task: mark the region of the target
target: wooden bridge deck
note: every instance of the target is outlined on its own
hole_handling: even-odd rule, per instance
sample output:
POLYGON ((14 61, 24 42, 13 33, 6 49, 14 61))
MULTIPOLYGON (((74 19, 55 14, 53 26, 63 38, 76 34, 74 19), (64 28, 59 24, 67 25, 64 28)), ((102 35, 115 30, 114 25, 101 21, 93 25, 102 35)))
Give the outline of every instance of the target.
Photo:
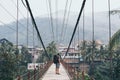
POLYGON ((70 80, 69 76, 68 76, 66 71, 62 64, 60 66, 60 75, 56 74, 55 73, 55 64, 52 64, 46 73, 43 77, 43 78, 39 80, 70 80))

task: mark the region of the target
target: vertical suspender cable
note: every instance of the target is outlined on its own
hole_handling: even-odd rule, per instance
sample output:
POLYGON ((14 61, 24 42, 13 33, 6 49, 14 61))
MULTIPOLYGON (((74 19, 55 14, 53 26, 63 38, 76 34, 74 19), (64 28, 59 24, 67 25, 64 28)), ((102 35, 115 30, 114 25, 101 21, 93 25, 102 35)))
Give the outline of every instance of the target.
POLYGON ((68 11, 68 14, 66 20, 65 27, 64 31, 65 29, 63 36, 63 40, 65 40, 67 27, 68 25, 69 18, 71 5, 72 5, 72 0, 70 2, 70 3, 68 11))
POLYGON ((94 54, 94 0, 92 0, 92 54, 94 54))
MULTIPOLYGON (((85 23, 84 20, 85 22, 84 18, 85 20, 84 16, 85 12, 84 14, 85 11, 83 9, 83 55, 85 55, 85 50, 84 52, 85 48, 85 31, 84 26, 85 28, 85 23)), ((82 60, 84 60, 83 64, 83 68, 82 77, 83 80, 85 79, 84 76, 84 69, 85 65, 84 67, 85 61, 85 59, 82 60)))
MULTIPOLYGON (((68 11, 68 13, 65 25, 65 30, 63 36, 63 40, 65 40, 65 36, 68 23, 70 11, 71 6, 72 2, 72 0, 70 2, 70 3, 68 11)), ((68 68, 70 64, 68 63, 70 63, 68 59, 67 70, 70 68, 68 68)), ((69 59, 70 59, 70 58, 69 57, 69 59)))
MULTIPOLYGON (((16 49, 17 59, 18 57, 18 52, 19 54, 18 47, 18 24, 19 12, 19 0, 17 0, 17 16, 16 29, 16 49)), ((18 66, 17 69, 18 67, 18 73, 17 71, 18 78, 20 73, 20 68, 18 66)), ((16 64, 19 65, 19 63, 16 64)))
MULTIPOLYGON (((109 44, 110 57, 110 70, 111 68, 110 75, 110 79, 113 80, 113 76, 112 69, 113 71, 112 61, 112 57, 111 44, 109 44)), ((108 4, 109 12, 108 10, 109 14, 109 42, 111 42, 111 22, 110 9, 110 0, 108 0, 108 4)))
POLYGON ((53 33, 52 38, 53 36, 53 42, 55 39, 54 35, 54 31, 53 20, 51 7, 51 0, 48 0, 50 12, 50 17, 52 30, 52 35, 53 33))
POLYGON ((29 39, 28 35, 29 27, 28 29, 29 23, 29 14, 27 9, 27 49, 28 47, 28 37, 29 39))
MULTIPOLYGON (((48 14, 48 19, 49 19, 48 23, 50 24, 47 24, 52 26, 51 23, 49 10, 48 7, 49 9, 49 5, 48 0, 46 0, 46 6, 48 14)), ((50 30, 51 34, 51 40, 53 40, 53 34, 52 30, 50 30)))
POLYGON ((93 62, 94 58, 93 60, 94 56, 93 58, 95 45, 94 34, 94 0, 92 0, 92 59, 93 59, 91 64, 92 70, 93 71, 91 77, 94 78, 93 75, 94 77, 94 72, 93 74, 94 70, 93 68, 94 66, 94 60, 93 62))
POLYGON ((64 31, 64 26, 66 15, 68 3, 68 0, 66 0, 65 10, 63 20, 62 26, 61 37, 61 42, 63 39, 63 31, 64 33, 63 29, 64 31))
POLYGON ((33 29, 33 54, 32 54, 34 58, 35 52, 35 45, 34 41, 35 43, 34 38, 34 26, 33 29))
MULTIPOLYGON (((75 41, 76 35, 74 38, 73 45, 73 49, 72 53, 74 53, 74 61, 73 61, 75 65, 76 65, 75 61, 76 63, 76 58, 75 47, 75 41)), ((74 66, 74 73, 76 69, 76 66, 74 66)))
MULTIPOLYGON (((80 48, 79 47, 80 43, 79 45, 80 39, 79 35, 80 37, 79 29, 80 25, 78 25, 78 31, 77 29, 78 32, 77 37, 78 43, 77 47, 78 49, 77 50, 78 56, 77 60, 78 58, 78 64, 80 67, 80 48)), ((78 74, 78 69, 77 71, 77 76, 78 74)), ((78 75, 77 78, 78 80, 78 75)), ((79 67, 78 68, 79 70, 79 67)))
POLYGON ((19 12, 18 13, 19 5, 19 0, 17 0, 17 16, 16 29, 16 50, 18 47, 18 24, 19 12))
POLYGON ((78 29, 78 45, 77 45, 79 56, 79 65, 80 63, 80 31, 79 33, 80 27, 79 29, 80 25, 79 24, 78 29))
POLYGON ((84 18, 85 14, 83 9, 83 51, 85 47, 85 16, 84 18))
POLYGON ((56 44, 58 41, 58 0, 56 0, 56 44))
POLYGON ((31 15, 32 22, 36 30, 38 36, 42 45, 46 55, 50 61, 50 58, 47 52, 43 42, 40 34, 37 26, 34 18, 31 10, 29 5, 28 0, 25 0, 26 2, 27 7, 29 12, 30 12, 30 17, 31 15))
POLYGON ((73 39, 75 33, 80 19, 81 15, 85 5, 86 0, 84 0, 81 7, 77 21, 75 25, 75 27, 70 41, 66 52, 64 57, 62 58, 64 59, 68 52, 73 39))

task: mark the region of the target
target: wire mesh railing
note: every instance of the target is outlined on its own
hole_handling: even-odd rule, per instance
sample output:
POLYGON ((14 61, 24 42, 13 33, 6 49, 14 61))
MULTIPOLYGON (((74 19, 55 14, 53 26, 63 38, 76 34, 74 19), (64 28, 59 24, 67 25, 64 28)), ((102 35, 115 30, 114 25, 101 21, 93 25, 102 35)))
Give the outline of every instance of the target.
POLYGON ((72 79, 76 76, 75 72, 75 68, 70 65, 66 63, 62 60, 61 61, 62 65, 63 65, 67 72, 69 77, 70 77, 70 80, 74 80, 72 79))
POLYGON ((49 61, 47 62, 43 65, 39 66, 39 68, 37 69, 31 70, 24 74, 17 77, 15 80, 39 80, 41 77, 42 79, 42 77, 51 65, 52 63, 52 61, 49 61))

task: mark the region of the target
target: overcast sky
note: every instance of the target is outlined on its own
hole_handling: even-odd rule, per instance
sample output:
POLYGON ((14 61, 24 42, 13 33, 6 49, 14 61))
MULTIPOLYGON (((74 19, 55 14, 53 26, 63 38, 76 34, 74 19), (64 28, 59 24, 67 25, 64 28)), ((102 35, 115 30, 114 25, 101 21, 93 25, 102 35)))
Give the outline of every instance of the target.
MULTIPOLYGON (((15 21, 16 15, 16 1, 18 0, 0 0, 0 21, 5 22, 3 23, 8 23, 14 21, 15 21)), ((48 14, 49 9, 48 6, 48 0, 28 0, 30 4, 32 10, 35 17, 40 16, 46 16, 44 15, 48 14)), ((108 10, 108 0, 94 0, 94 6, 95 12, 109 11, 108 10)), ((74 12, 78 12, 80 10, 81 6, 81 4, 83 0, 72 0, 71 11, 74 12)), ((19 0, 19 19, 26 17, 26 10, 22 4, 21 0, 19 0)), ((57 10, 58 12, 62 10, 64 11, 66 2, 66 0, 57 0, 58 4, 58 8, 57 10)), ((120 9, 120 0, 110 0, 111 2, 111 9, 120 9)), ((91 12, 92 3, 91 1, 93 0, 86 0, 86 4, 85 9, 86 12, 91 12)), ((52 12, 56 12, 56 0, 51 0, 52 4, 51 2, 52 8, 51 6, 52 12)), ((68 7, 69 5, 71 0, 68 0, 68 7)))

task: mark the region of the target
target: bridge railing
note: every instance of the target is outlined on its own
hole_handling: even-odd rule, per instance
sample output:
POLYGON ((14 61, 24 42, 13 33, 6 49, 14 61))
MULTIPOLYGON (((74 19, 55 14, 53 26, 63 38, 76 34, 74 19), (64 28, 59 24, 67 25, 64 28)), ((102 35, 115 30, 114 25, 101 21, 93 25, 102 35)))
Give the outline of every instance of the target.
POLYGON ((41 77, 42 79, 42 77, 44 74, 48 69, 51 65, 52 63, 52 61, 50 61, 46 63, 45 64, 40 66, 36 71, 36 69, 31 71, 29 71, 26 73, 22 75, 18 76, 17 77, 15 80, 39 80, 41 77))
POLYGON ((69 77, 70 77, 70 80, 73 80, 76 75, 77 77, 76 72, 75 68, 70 65, 66 63, 62 60, 61 61, 62 65, 63 65, 67 72, 69 77))

